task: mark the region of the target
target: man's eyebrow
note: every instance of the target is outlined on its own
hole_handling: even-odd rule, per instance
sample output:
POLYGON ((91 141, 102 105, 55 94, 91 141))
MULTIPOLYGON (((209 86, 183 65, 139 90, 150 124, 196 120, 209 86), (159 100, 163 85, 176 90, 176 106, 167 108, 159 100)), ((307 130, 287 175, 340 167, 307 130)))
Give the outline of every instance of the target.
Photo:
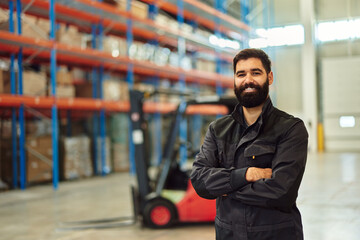
MULTIPOLYGON (((256 71, 263 72, 263 70, 259 68, 253 68, 249 71, 254 72, 256 71)), ((240 70, 236 72, 236 74, 243 73, 246 71, 244 70, 240 70)))
POLYGON ((263 72, 263 70, 259 68, 254 68, 250 70, 252 71, 255 72, 253 71, 258 71, 263 72))

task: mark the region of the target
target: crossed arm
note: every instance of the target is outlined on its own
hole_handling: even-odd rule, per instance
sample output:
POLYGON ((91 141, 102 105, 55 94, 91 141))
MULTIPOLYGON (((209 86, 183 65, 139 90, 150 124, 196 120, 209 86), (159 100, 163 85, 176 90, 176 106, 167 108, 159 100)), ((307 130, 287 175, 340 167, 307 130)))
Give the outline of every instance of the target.
POLYGON ((245 177, 248 182, 253 182, 257 181, 261 179, 266 179, 271 178, 272 173, 272 169, 270 168, 265 168, 249 167, 246 172, 245 177))
POLYGON ((280 208, 286 211, 295 201, 305 167, 307 152, 307 133, 303 123, 298 123, 293 128, 279 144, 272 164, 272 168, 259 168, 251 167, 247 168, 245 173, 240 169, 225 169, 219 167, 214 150, 214 139, 210 135, 208 141, 204 141, 201 151, 194 163, 191 178, 194 187, 198 194, 202 197, 210 199, 226 195, 234 199, 250 205, 274 208, 280 208))

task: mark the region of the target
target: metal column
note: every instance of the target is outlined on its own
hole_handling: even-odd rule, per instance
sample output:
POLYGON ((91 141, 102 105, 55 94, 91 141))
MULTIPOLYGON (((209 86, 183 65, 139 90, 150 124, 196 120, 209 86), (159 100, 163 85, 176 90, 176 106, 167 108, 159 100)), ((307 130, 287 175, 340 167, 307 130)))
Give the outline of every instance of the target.
POLYGON ((304 118, 303 118, 309 133, 309 149, 312 151, 317 151, 318 137, 317 139, 318 116, 318 102, 317 95, 316 60, 316 46, 314 36, 315 11, 314 0, 301 0, 300 3, 300 11, 302 23, 304 27, 305 39, 304 45, 302 47, 302 75, 303 97, 302 95, 303 103, 303 110, 304 118))
MULTIPOLYGON (((241 15, 240 13, 241 19, 241 21, 248 25, 250 25, 250 22, 247 17, 249 15, 250 11, 250 5, 249 0, 240 0, 240 8, 241 15)), ((249 46, 248 41, 250 40, 246 39, 242 41, 242 45, 244 48, 248 48, 249 46)), ((249 34, 244 32, 243 34, 247 34, 248 39, 249 38, 249 34)))
MULTIPOLYGON (((58 148, 58 116, 56 98, 56 73, 57 69, 56 62, 56 50, 54 45, 51 50, 50 63, 50 76, 51 92, 51 96, 55 99, 51 110, 52 120, 52 138, 53 160, 53 187, 55 190, 58 188, 59 176, 59 171, 58 148)), ((50 40, 55 43, 55 35, 56 29, 55 18, 56 20, 55 13, 55 0, 50 0, 49 10, 50 22, 50 40)))
MULTIPOLYGON (((130 119, 128 120, 129 124, 129 132, 128 130, 129 136, 129 154, 130 170, 130 174, 134 175, 136 171, 135 168, 135 147, 133 142, 132 131, 132 123, 130 119)), ((127 21, 126 35, 127 45, 127 54, 128 58, 130 56, 129 51, 130 48, 133 42, 132 21, 132 19, 128 18, 127 21)), ((127 73, 126 82, 127 80, 129 90, 133 89, 134 81, 134 76, 133 65, 134 64, 130 63, 127 66, 127 73)), ((127 0, 126 11, 129 12, 131 11, 131 0, 127 0)))
MULTIPOLYGON (((180 124, 179 134, 180 142, 180 147, 179 151, 180 159, 180 168, 184 167, 187 161, 187 138, 188 140, 187 131, 187 120, 186 118, 182 118, 180 124)), ((181 68, 181 63, 183 60, 186 54, 186 45, 185 40, 181 35, 178 39, 178 52, 179 58, 178 67, 181 68)), ((177 19, 179 27, 180 30, 184 21, 184 4, 183 0, 177 0, 177 19)), ((185 75, 184 74, 180 74, 179 79, 180 91, 185 91, 186 83, 185 75)))
MULTIPOLYGON (((94 170, 94 174, 96 175, 100 174, 98 172, 98 142, 97 144, 98 136, 98 114, 96 111, 93 116, 93 154, 94 158, 93 160, 94 170)), ((97 99, 98 95, 98 69, 94 67, 92 70, 92 97, 97 99)), ((97 48, 97 31, 98 27, 97 24, 92 24, 92 48, 95 49, 97 48)))
MULTIPOLYGON (((23 191, 26 187, 26 166, 25 143, 25 125, 24 108, 24 104, 21 104, 19 108, 19 124, 20 130, 19 141, 20 163, 19 167, 20 169, 20 187, 23 191)), ((18 54, 18 94, 22 95, 23 93, 23 76, 22 72, 23 66, 22 67, 23 54, 22 47, 20 47, 18 54)), ((18 27, 17 32, 20 36, 22 34, 21 17, 22 11, 21 0, 17 0, 16 6, 17 14, 17 25, 18 27)))
MULTIPOLYGON (((14 106, 12 109, 12 142, 12 175, 13 173, 12 180, 12 187, 17 189, 18 185, 18 173, 17 152, 17 122, 16 109, 14 106)), ((16 83, 14 67, 15 58, 15 54, 11 54, 10 59, 10 82, 11 94, 16 94, 16 83)), ((13 0, 9 0, 9 31, 14 34, 14 18, 13 20, 14 7, 13 0)))
MULTIPOLYGON (((217 49, 215 50, 216 54, 216 73, 221 74, 222 72, 222 60, 220 56, 221 54, 221 50, 217 49)), ((221 20, 218 16, 214 16, 215 18, 215 36, 219 39, 223 38, 222 37, 222 33, 220 32, 221 20)), ((220 12, 224 13, 226 12, 223 6, 227 3, 226 2, 225 0, 215 0, 214 4, 215 9, 219 11, 220 12)), ((224 90, 221 84, 222 83, 218 81, 216 84, 216 92, 219 96, 223 95, 224 90)))

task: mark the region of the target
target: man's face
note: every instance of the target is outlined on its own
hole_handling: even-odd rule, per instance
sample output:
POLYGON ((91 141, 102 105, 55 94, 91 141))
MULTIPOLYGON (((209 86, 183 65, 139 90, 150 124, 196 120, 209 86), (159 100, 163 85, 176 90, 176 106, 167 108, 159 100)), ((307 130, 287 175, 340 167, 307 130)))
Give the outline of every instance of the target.
POLYGON ((234 78, 234 91, 241 105, 247 108, 251 108, 256 107, 264 103, 268 96, 269 88, 273 81, 273 74, 271 71, 268 75, 264 68, 260 59, 254 58, 250 58, 246 60, 240 60, 236 65, 236 70, 234 78))

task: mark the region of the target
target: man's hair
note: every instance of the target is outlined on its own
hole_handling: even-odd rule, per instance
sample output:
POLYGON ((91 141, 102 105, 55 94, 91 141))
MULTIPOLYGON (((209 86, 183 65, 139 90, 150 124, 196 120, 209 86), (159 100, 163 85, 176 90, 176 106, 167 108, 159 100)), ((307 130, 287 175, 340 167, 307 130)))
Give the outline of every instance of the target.
POLYGON ((261 60, 262 64, 265 69, 267 74, 271 72, 271 62, 268 55, 262 50, 261 49, 247 48, 249 49, 244 49, 242 50, 234 57, 233 62, 234 74, 236 70, 236 64, 241 60, 246 60, 250 58, 256 58, 261 60))

